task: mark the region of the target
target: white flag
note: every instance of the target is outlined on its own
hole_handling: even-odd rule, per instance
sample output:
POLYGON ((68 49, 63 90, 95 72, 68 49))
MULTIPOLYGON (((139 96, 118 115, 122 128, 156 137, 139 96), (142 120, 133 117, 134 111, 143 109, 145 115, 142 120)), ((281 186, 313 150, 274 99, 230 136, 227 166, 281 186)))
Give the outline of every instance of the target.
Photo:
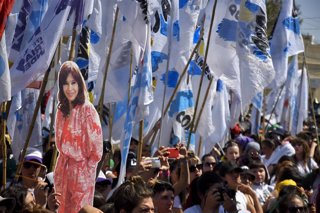
POLYGON ((308 80, 307 71, 305 68, 302 70, 298 70, 301 72, 300 83, 298 92, 297 96, 297 100, 295 110, 293 114, 293 120, 292 133, 296 135, 297 134, 303 130, 303 123, 308 117, 308 97, 309 91, 308 80))
POLYGON ((29 41, 25 48, 20 52, 20 56, 18 57, 10 71, 11 76, 12 88, 12 95, 14 95, 18 92, 25 88, 32 82, 38 78, 47 70, 49 66, 57 45, 60 39, 63 29, 70 10, 70 6, 71 0, 65 1, 55 0, 50 2, 49 8, 43 19, 42 23, 36 30, 29 41))
POLYGON ((271 54, 274 67, 276 73, 276 77, 270 86, 270 88, 279 87, 286 81, 287 75, 287 71, 288 57, 299 53, 304 51, 304 46, 299 24, 299 19, 296 15, 292 14, 296 12, 293 4, 293 0, 282 1, 281 10, 270 43, 271 54))
POLYGON ((242 0, 239 15, 237 53, 238 53, 240 69, 241 91, 242 110, 244 110, 251 102, 253 98, 257 93, 262 92, 265 87, 273 80, 275 73, 269 51, 270 51, 266 33, 267 17, 266 4, 264 0, 242 0))
POLYGON ((0 42, 0 92, 0 104, 11 99, 11 85, 9 69, 8 58, 6 48, 6 40, 5 32, 4 32, 0 42))

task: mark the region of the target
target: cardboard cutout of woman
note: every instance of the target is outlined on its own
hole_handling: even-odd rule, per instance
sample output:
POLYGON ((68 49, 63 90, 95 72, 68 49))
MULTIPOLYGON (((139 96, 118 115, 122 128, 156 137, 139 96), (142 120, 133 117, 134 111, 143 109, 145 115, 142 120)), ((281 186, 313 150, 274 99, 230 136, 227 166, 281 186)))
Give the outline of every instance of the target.
POLYGON ((56 144, 59 154, 54 173, 54 179, 55 191, 62 194, 58 198, 61 204, 58 210, 59 213, 70 213, 77 212, 86 204, 93 205, 94 190, 96 174, 96 167, 102 156, 103 144, 103 139, 101 125, 98 114, 93 105, 89 102, 85 83, 77 64, 71 61, 67 61, 61 65, 59 73, 58 82, 59 86, 58 99, 59 100, 55 126, 56 136, 56 144))

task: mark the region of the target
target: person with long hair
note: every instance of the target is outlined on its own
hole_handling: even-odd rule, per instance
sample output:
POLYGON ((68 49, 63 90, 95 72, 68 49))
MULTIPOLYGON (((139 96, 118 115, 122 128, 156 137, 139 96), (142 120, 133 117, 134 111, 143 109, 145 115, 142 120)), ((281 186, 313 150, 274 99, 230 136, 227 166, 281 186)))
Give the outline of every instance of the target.
POLYGON ((295 138, 291 142, 295 150, 295 154, 293 157, 299 172, 302 176, 305 176, 310 173, 314 170, 318 168, 318 166, 316 162, 315 162, 313 158, 311 158, 309 154, 310 150, 308 143, 304 140, 299 138, 295 138))
POLYGON ((60 68, 58 79, 59 88, 58 97, 58 109, 56 115, 55 134, 56 145, 59 152, 59 156, 57 162, 54 173, 55 192, 62 194, 59 196, 60 206, 57 212, 69 212, 67 213, 77 212, 85 205, 92 205, 94 196, 96 172, 97 165, 101 158, 103 147, 103 142, 101 125, 98 114, 94 107, 89 101, 85 83, 77 64, 71 61, 66 61, 60 68))

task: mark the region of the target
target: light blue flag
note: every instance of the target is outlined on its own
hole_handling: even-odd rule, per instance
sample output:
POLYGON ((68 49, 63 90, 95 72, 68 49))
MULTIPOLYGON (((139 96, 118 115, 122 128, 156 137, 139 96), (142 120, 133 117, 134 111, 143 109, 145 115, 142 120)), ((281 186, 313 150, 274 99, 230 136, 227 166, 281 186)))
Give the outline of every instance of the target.
POLYGON ((274 77, 275 73, 270 54, 270 50, 266 32, 267 22, 266 2, 263 0, 242 0, 240 5, 238 29, 237 40, 237 52, 239 59, 240 73, 242 110, 244 110, 251 102, 253 98, 257 93, 262 92, 265 87, 270 84, 274 77))
POLYGON ((293 4, 293 0, 287 0, 282 2, 281 9, 272 37, 270 41, 271 54, 274 67, 276 72, 276 76, 269 88, 279 87, 286 81, 287 75, 287 71, 288 57, 302 52, 304 51, 304 46, 302 38, 300 28, 299 19, 296 15, 292 14, 296 12, 293 4))
POLYGON ((20 55, 14 63, 10 71, 11 77, 12 95, 14 95, 20 91, 25 88, 32 82, 40 77, 48 68, 55 51, 60 38, 71 7, 72 0, 63 1, 61 0, 54 0, 49 3, 48 9, 39 27, 35 31, 28 42, 26 46, 20 51, 20 55))
POLYGON ((124 182, 126 175, 126 165, 128 153, 129 152, 130 142, 135 123, 141 120, 148 115, 148 105, 153 101, 152 84, 151 54, 151 32, 150 25, 146 24, 147 39, 145 44, 145 48, 143 53, 143 57, 141 61, 141 64, 136 75, 134 84, 131 89, 131 93, 129 105, 127 109, 125 122, 124 123, 123 132, 121 136, 121 162, 120 173, 118 178, 118 182, 117 187, 124 182))

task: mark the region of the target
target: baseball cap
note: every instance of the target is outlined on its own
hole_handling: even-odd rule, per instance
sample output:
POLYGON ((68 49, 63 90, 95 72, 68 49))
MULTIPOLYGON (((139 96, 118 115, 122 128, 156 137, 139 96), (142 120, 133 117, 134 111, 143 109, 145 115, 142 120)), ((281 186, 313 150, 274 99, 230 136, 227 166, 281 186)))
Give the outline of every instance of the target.
POLYGON ((43 160, 43 156, 41 151, 35 148, 31 147, 29 147, 29 149, 28 147, 25 155, 24 160, 25 161, 35 161, 42 164, 43 163, 42 158, 43 160))
POLYGON ((227 161, 229 162, 221 162, 219 166, 218 165, 219 171, 220 176, 224 177, 226 174, 234 172, 240 173, 243 172, 243 169, 236 164, 237 163, 231 162, 227 161))

